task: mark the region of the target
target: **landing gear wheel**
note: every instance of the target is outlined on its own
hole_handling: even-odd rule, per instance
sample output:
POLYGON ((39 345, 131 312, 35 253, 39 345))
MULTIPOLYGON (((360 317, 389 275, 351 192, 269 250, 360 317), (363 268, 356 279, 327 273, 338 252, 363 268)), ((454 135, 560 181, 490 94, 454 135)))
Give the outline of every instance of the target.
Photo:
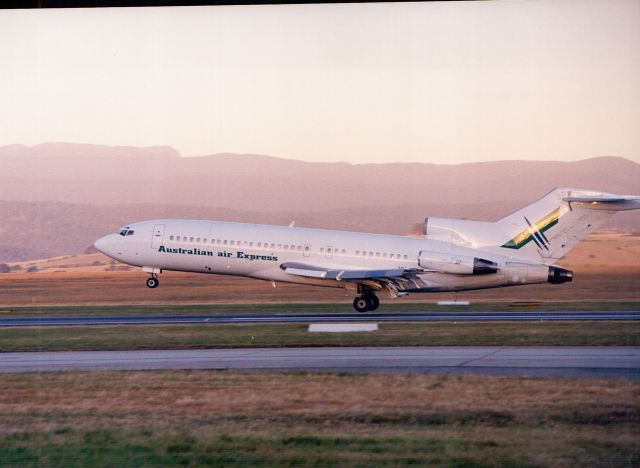
POLYGON ((369 310, 369 303, 365 297, 363 296, 359 296, 361 297, 356 297, 353 302, 353 306, 356 311, 363 313, 369 310))
POLYGON ((159 283, 159 281, 157 278, 153 277, 146 279, 146 283, 147 287, 152 288, 152 289, 158 287, 159 283))
POLYGON ((373 294, 365 296, 364 297, 368 304, 368 311, 372 311, 376 310, 379 306, 380 302, 377 296, 373 294))

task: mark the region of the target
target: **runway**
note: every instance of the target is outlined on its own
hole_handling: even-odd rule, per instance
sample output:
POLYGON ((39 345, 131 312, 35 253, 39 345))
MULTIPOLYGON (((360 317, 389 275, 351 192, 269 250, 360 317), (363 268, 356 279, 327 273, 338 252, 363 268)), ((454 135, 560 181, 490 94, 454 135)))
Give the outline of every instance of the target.
POLYGON ((88 326, 103 325, 142 325, 224 323, 303 323, 326 322, 384 322, 417 321, 423 322, 436 321, 557 321, 612 320, 640 320, 640 311, 533 311, 489 312, 410 312, 360 313, 280 313, 169 315, 107 316, 69 316, 51 317, 17 316, 0 318, 0 327, 88 326))
POLYGON ((257 348, 182 350, 36 352, 0 353, 0 372, 30 372, 82 370, 152 370, 164 369, 253 370, 392 372, 474 374, 522 376, 589 377, 617 377, 640 379, 640 347, 433 347, 257 348))

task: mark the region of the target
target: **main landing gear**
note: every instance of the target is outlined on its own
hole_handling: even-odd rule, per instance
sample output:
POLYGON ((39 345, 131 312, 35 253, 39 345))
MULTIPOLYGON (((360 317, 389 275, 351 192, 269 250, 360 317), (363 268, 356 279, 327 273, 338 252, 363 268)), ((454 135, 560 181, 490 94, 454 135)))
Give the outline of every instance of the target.
POLYGON ((356 311, 363 313, 363 312, 372 311, 376 310, 379 306, 379 300, 377 296, 373 293, 369 293, 356 297, 353 302, 353 306, 356 311))
POLYGON ((146 284, 148 288, 155 288, 159 286, 159 281, 156 274, 152 274, 151 277, 146 280, 146 284))

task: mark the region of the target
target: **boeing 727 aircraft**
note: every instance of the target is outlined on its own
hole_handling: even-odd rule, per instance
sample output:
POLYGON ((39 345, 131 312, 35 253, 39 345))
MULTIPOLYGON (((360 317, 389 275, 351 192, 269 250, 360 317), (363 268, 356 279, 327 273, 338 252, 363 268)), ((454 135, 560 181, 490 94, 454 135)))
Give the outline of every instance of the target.
POLYGON ((164 270, 243 276, 262 280, 341 288, 356 295, 352 305, 359 312, 374 311, 379 305, 378 293, 385 292, 393 298, 415 292, 457 291, 541 283, 559 284, 572 281, 573 272, 553 265, 581 240, 617 211, 640 208, 640 197, 566 188, 558 188, 524 208, 496 222, 488 222, 441 218, 426 218, 425 236, 421 238, 328 230, 199 220, 152 220, 130 224, 94 242, 97 250, 121 262, 140 267, 150 275, 146 283, 150 289, 159 286, 158 275, 164 270))

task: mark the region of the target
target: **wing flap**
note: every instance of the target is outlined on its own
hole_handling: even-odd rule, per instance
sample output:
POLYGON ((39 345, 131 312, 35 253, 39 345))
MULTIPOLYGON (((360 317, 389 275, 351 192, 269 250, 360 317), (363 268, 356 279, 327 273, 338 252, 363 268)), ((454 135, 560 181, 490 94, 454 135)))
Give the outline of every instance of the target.
POLYGON ((397 278, 426 271, 422 269, 410 268, 382 269, 364 269, 360 270, 338 269, 324 268, 313 265, 309 265, 292 262, 285 262, 280 267, 288 274, 313 278, 330 279, 340 281, 354 281, 359 280, 397 278))

